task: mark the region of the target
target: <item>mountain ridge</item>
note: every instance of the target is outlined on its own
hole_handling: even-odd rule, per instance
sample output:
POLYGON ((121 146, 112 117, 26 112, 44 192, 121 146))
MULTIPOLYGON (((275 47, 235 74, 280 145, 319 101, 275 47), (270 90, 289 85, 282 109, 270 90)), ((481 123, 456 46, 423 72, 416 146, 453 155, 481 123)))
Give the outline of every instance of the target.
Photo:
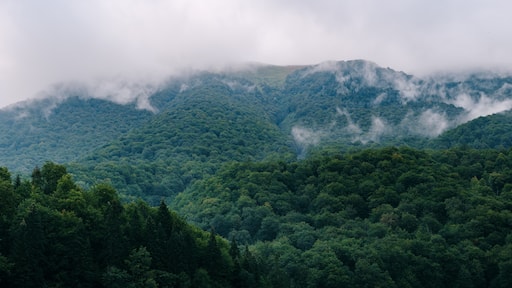
MULTIPOLYGON (((282 154, 284 159, 306 157, 310 151, 324 147, 341 150, 388 145, 406 145, 421 147, 440 145, 430 141, 445 132, 482 115, 490 115, 512 108, 512 76, 489 77, 484 74, 453 79, 445 76, 437 79, 417 77, 363 60, 331 61, 309 66, 285 66, 257 65, 245 70, 205 71, 170 79, 156 89, 140 85, 119 84, 100 89, 72 88, 64 85, 63 91, 56 92, 54 101, 49 98, 0 110, 0 162, 11 170, 28 174, 33 167, 47 160, 70 164, 70 170, 77 175, 79 182, 87 186, 100 180, 111 181, 124 194, 137 196, 166 197, 177 194, 195 178, 211 174, 223 163, 231 161, 256 161, 282 154), (122 102, 118 94, 105 94, 117 87, 129 97, 122 102), (96 171, 97 178, 79 178, 85 171, 96 171), (17 150, 13 144, 23 140, 28 142, 23 150, 17 150), (102 91, 102 99, 95 99, 91 91, 102 91)), ((458 145, 454 139, 450 145, 458 145)))

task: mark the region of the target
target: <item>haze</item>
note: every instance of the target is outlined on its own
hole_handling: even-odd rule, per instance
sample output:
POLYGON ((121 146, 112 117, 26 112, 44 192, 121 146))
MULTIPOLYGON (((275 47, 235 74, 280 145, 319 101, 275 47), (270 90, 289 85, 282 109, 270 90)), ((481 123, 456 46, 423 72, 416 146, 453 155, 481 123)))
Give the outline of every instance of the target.
POLYGON ((509 1, 471 1, 451 0, 445 1, 369 0, 337 1, 333 0, 305 1, 278 0, 274 1, 225 0, 213 1, 175 0, 95 0, 81 1, 59 0, 0 0, 0 107, 43 94, 57 83, 108 81, 120 78, 135 82, 156 83, 174 73, 188 69, 222 68, 235 63, 256 62, 280 65, 301 64, 314 64, 328 60, 366 59, 383 66, 417 75, 440 71, 478 69, 508 69, 512 64, 512 39, 509 34, 512 21, 510 14, 512 6, 509 1))

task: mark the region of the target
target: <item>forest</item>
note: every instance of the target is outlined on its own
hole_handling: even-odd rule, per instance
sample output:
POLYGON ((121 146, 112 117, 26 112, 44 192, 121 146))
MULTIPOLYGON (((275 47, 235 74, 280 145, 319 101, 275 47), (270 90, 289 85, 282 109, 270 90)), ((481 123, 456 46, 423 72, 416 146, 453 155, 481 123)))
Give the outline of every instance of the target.
POLYGON ((35 167, 30 180, 13 179, 8 170, 4 168, 0 169, 0 268, 0 287, 243 287, 258 287, 261 281, 258 270, 258 263, 247 247, 238 247, 236 242, 230 243, 217 235, 213 228, 206 232, 187 224, 182 218, 169 210, 163 200, 158 207, 151 207, 143 201, 121 203, 117 192, 108 185, 100 184, 86 191, 76 185, 64 167, 47 161, 41 169, 35 167))
POLYGON ((0 111, 0 228, 0 287, 441 287, 512 287, 512 111, 492 110, 510 102, 512 77, 478 75, 456 78, 422 79, 359 59, 311 66, 264 66, 245 71, 199 73, 172 79, 146 98, 149 109, 141 109, 137 103, 116 103, 77 91, 62 97, 48 97, 0 111), (490 115, 478 117, 478 108, 484 108, 490 115))
POLYGON ((281 287, 505 287, 511 286, 512 252, 512 155, 510 150, 478 150, 466 148, 456 148, 445 150, 418 150, 406 147, 386 147, 343 154, 325 151, 296 162, 229 163, 213 177, 199 181, 172 202, 172 207, 188 220, 203 228, 214 227, 220 235, 254 247, 256 255, 273 263, 286 278, 281 287))
POLYGON ((71 87, 53 95, 0 110, 0 165, 7 167, 14 174, 29 176, 34 167, 48 161, 64 164, 80 187, 89 189, 98 183, 110 183, 124 200, 133 201, 140 197, 155 207, 163 197, 169 201, 196 181, 214 175, 223 164, 234 161, 290 161, 307 157, 312 151, 330 148, 345 152, 368 148, 404 145, 420 149, 446 149, 462 145, 480 149, 510 147, 512 114, 508 112, 497 113, 508 107, 512 78, 505 75, 467 75, 458 77, 420 78, 362 60, 353 60, 306 66, 283 66, 261 65, 248 70, 216 72, 199 71, 190 75, 175 76, 147 95, 146 110, 135 102, 118 102, 98 98, 79 87, 71 87), (486 117, 475 118, 479 113, 486 117))
POLYGON ((34 169, 29 180, 14 176, 5 168, 0 169, 0 236, 0 286, 5 287, 350 287, 511 287, 512 280, 512 150, 500 149, 477 150, 466 147, 437 150, 420 150, 407 147, 386 147, 342 153, 331 150, 317 151, 304 160, 230 161, 211 176, 197 181, 167 204, 164 200, 154 207, 141 200, 122 201, 115 189, 101 182, 88 189, 80 188, 64 166, 50 162, 34 169))

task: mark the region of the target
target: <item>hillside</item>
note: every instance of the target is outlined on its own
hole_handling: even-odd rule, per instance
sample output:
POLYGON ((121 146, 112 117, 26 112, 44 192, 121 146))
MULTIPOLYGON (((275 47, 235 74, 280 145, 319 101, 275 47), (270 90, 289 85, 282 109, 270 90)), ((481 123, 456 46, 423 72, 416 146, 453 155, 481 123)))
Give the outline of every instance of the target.
POLYGON ((0 163, 13 171, 29 174, 35 166, 50 160, 56 162, 65 163, 79 159, 120 136, 149 119, 152 114, 148 111, 138 109, 133 105, 126 105, 116 104, 110 101, 76 96, 71 96, 63 100, 49 98, 21 104, 8 109, 0 110, 0 163))
POLYGON ((313 155, 304 160, 291 162, 275 161, 230 163, 210 177, 197 181, 171 203, 182 218, 170 211, 164 201, 154 208, 139 200, 123 204, 115 190, 108 185, 99 184, 87 189, 80 188, 63 166, 48 162, 34 172, 30 180, 13 179, 7 168, 0 168, 0 236, 0 285, 7 287, 71 286, 76 287, 282 287, 375 287, 510 287, 512 215, 512 156, 510 151, 457 149, 430 151, 391 147, 380 149, 367 149, 356 153, 313 155), (186 223, 183 218, 211 232, 206 232, 186 223), (231 239, 231 244, 217 234, 231 239))
POLYGON ((224 237, 233 238, 239 243, 253 243, 256 255, 273 262, 272 269, 290 282, 286 287, 454 287, 505 287, 512 283, 508 272, 512 250, 510 241, 512 209, 512 159, 510 151, 457 149, 429 151, 390 147, 381 149, 367 149, 356 153, 316 155, 297 162, 234 163, 223 168, 213 177, 201 180, 176 197, 172 207, 188 220, 204 229, 212 227, 224 237))
MULTIPOLYGON (((330 149, 340 151, 382 146, 445 147, 457 146, 462 138, 459 134, 440 144, 435 139, 439 135, 476 118, 512 108, 512 77, 478 73, 460 76, 439 76, 423 79, 361 60, 350 61, 328 62, 310 66, 275 66, 253 65, 243 68, 214 72, 200 72, 171 78, 146 99, 145 111, 133 101, 123 105, 82 95, 59 98, 58 102, 52 102, 51 98, 0 111, 2 138, 0 148, 0 162, 14 171, 29 174, 34 166, 47 160, 63 163, 73 163, 68 166, 81 186, 88 187, 99 181, 109 182, 126 196, 144 197, 156 205, 162 197, 172 197, 185 189, 196 180, 211 175, 225 163, 233 161, 257 161, 270 158, 281 158, 287 161, 296 158, 303 158, 317 150, 330 149)), ((486 134, 506 130, 504 122, 498 121, 493 129, 478 134, 465 132, 464 143, 480 142, 500 136, 486 134)))
POLYGON ((512 103, 512 78, 499 75, 481 74, 419 78, 363 60, 285 67, 258 65, 226 71, 194 73, 173 78, 140 99, 113 102, 86 94, 52 97, 0 110, 1 141, 0 166, 17 166, 0 169, 0 286, 14 287, 29 286, 147 287, 510 287, 512 266, 512 152, 509 134, 512 103), (63 166, 46 160, 66 162, 63 166), (21 171, 23 177, 12 177, 21 171))
MULTIPOLYGON (((272 113, 265 109, 266 97, 258 90, 251 87, 245 82, 235 82, 236 79, 228 78, 231 82, 220 76, 208 74, 200 77, 200 84, 192 83, 178 94, 149 121, 109 144, 97 150, 90 156, 71 166, 71 170, 81 182, 92 183, 105 180, 110 181, 124 194, 152 199, 152 203, 158 203, 162 197, 171 197, 182 191, 193 181, 213 174, 222 163, 233 161, 257 161, 272 157, 292 158, 291 139, 281 132, 275 123, 272 113)), ((165 90, 158 94, 164 98, 165 90)))
POLYGON ((508 148, 512 147, 512 113, 509 109, 509 111, 478 118, 447 131, 435 138, 431 140, 430 147, 441 148, 447 148, 457 146, 465 146, 479 149, 496 148, 508 148))

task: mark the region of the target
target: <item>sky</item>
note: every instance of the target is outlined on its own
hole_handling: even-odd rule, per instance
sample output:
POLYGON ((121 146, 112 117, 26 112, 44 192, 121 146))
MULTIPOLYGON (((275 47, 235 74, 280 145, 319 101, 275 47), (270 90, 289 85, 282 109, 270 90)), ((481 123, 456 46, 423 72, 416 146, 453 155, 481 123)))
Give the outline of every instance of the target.
POLYGON ((324 61, 362 59, 373 61, 379 65, 419 76, 435 72, 475 69, 512 69, 511 1, 485 0, 289 0, 87 0, 0 0, 0 107, 43 94, 56 84, 74 82, 88 83, 116 79, 144 83, 156 83, 175 73, 190 69, 222 68, 239 63, 255 62, 279 65, 317 64, 324 61))

